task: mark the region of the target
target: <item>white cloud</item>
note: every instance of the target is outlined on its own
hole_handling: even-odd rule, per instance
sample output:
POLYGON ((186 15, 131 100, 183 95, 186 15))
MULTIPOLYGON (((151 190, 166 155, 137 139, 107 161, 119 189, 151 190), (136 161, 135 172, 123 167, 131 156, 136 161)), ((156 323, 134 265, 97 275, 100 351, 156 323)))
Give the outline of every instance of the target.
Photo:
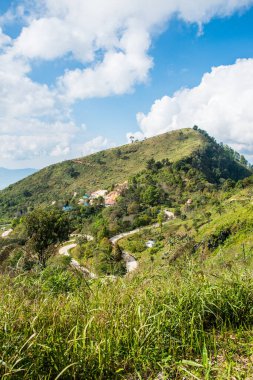
POLYGON ((78 69, 74 71, 67 72, 59 81, 59 87, 63 97, 69 100, 70 102, 79 99, 98 97, 104 97, 112 95, 118 95, 126 93, 132 90, 137 83, 144 83, 147 79, 147 74, 152 65, 152 60, 146 56, 142 56, 141 54, 132 54, 120 52, 108 52, 105 56, 103 62, 96 65, 95 67, 82 70, 78 69))
POLYGON ((127 133, 127 137, 126 135, 128 143, 131 143, 132 141, 132 137, 135 140, 143 140, 145 136, 144 137, 143 133, 138 131, 139 132, 131 132, 127 133))
POLYGON ((22 160, 32 160, 39 156, 41 158, 50 156, 55 157, 61 157, 69 153, 70 149, 68 136, 63 136, 59 135, 45 136, 47 135, 30 135, 20 136, 2 135, 1 138, 0 153, 1 159, 22 160))
POLYGON ((0 57, 0 81, 1 85, 0 90, 0 114, 14 118, 29 115, 29 117, 48 115, 55 113, 57 103, 57 99, 55 93, 49 90, 49 88, 45 85, 38 84, 32 81, 27 75, 29 71, 29 66, 22 60, 13 58, 11 55, 5 54, 0 57))
POLYGON ((131 91, 136 84, 146 82, 149 72, 152 67, 152 60, 148 54, 152 35, 162 28, 171 17, 176 14, 183 20, 200 24, 207 22, 214 16, 225 16, 253 4, 253 0, 196 0, 192 3, 188 0, 110 0, 106 1, 94 0, 92 2, 80 0, 37 0, 39 14, 23 30, 15 42, 13 49, 15 53, 31 59, 38 59, 51 60, 70 54, 77 60, 83 63, 84 67, 80 69, 69 71, 58 81, 61 93, 70 101, 93 97, 102 97, 115 94, 121 94, 131 91))
POLYGON ((101 150, 107 149, 115 146, 114 145, 114 144, 106 138, 103 137, 103 136, 99 136, 85 143, 81 146, 79 148, 84 156, 97 152, 101 150))
POLYGON ((4 52, 0 57, 0 131, 1 141, 0 154, 1 160, 10 159, 18 160, 29 159, 33 159, 37 157, 58 156, 64 157, 70 150, 70 145, 74 135, 77 133, 77 129, 68 116, 69 109, 59 101, 56 91, 49 89, 47 85, 44 85, 33 82, 28 76, 31 69, 29 64, 22 58, 16 58, 8 47, 4 52))
POLYGON ((150 112, 146 115, 142 113, 137 113, 137 120, 144 136, 151 136, 180 128, 191 127, 195 124, 217 138, 219 140, 228 143, 243 152, 248 152, 253 150, 253 109, 252 105, 253 93, 253 59, 243 59, 237 61, 234 65, 217 67, 213 68, 211 72, 204 75, 201 82, 197 87, 190 89, 184 89, 174 94, 173 97, 166 96, 155 101, 151 108, 150 112))
POLYGON ((7 45, 9 45, 11 43, 11 39, 8 35, 4 34, 1 27, 0 28, 0 49, 7 45))
MULTIPOLYGON (((253 0, 196 0, 192 3, 188 0, 95 0, 91 2, 82 0, 22 0, 17 7, 11 7, 0 19, 0 27, 15 21, 22 28, 18 37, 13 40, 0 29, 0 129, 1 141, 5 142, 1 147, 1 157, 19 159, 26 157, 37 159, 38 155, 60 157, 71 154, 72 142, 75 135, 84 133, 82 126, 78 133, 71 119, 71 104, 79 99, 123 94, 133 90, 135 85, 146 82, 153 64, 149 51, 153 35, 162 31, 169 19, 175 14, 187 22, 195 22, 199 24, 207 22, 214 16, 226 16, 253 3, 253 0), (34 62, 46 60, 54 60, 65 57, 77 62, 79 69, 68 70, 59 78, 55 78, 55 83, 52 87, 34 82, 31 78, 34 62)), ((85 144, 82 148, 83 155, 112 145, 101 136, 85 144)), ((144 117, 140 116, 140 122, 145 125, 144 117)))
POLYGON ((1 140, 0 149, 1 160, 11 159, 9 160, 33 160, 37 158, 58 157, 63 158, 70 153, 71 142, 77 130, 73 122, 43 122, 35 118, 35 119, 28 118, 23 120, 16 119, 0 118, 0 125, 1 140))

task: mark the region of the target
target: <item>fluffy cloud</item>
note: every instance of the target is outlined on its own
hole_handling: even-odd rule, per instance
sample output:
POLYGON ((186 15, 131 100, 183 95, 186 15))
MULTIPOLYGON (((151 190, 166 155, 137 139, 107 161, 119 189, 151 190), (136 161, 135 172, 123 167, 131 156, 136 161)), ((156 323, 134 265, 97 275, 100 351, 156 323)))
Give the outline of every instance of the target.
POLYGON ((195 22, 199 24, 207 22, 214 16, 226 16, 253 3, 253 0, 196 0, 192 2, 185 0, 126 0, 119 1, 113 0, 104 1, 98 0, 89 1, 77 0, 37 0, 38 15, 24 28, 15 42, 13 50, 17 54, 32 59, 40 59, 51 60, 70 54, 77 60, 84 64, 83 69, 69 71, 58 81, 61 93, 70 101, 93 97, 101 97, 116 94, 121 94, 131 91, 136 84, 145 82, 152 65, 152 60, 148 54, 152 35, 164 26, 167 21, 175 14, 180 18, 188 22, 195 22))
POLYGON ((1 85, 0 90, 0 114, 7 117, 11 116, 12 118, 19 117, 19 118, 28 115, 30 117, 46 115, 49 115, 55 112, 56 104, 56 99, 55 94, 50 91, 46 85, 41 85, 34 82, 26 75, 29 70, 29 68, 24 61, 15 59, 7 54, 0 57, 0 81, 1 85))
POLYGON ((156 100, 152 106, 150 111, 146 116, 142 113, 137 114, 137 118, 142 134, 147 137, 184 127, 191 127, 195 124, 204 129, 221 141, 228 143, 243 152, 247 153, 253 150, 253 110, 252 106, 253 92, 253 59, 245 59, 237 61, 234 65, 217 67, 213 68, 211 72, 204 75, 201 82, 197 87, 190 89, 184 89, 176 93, 171 97, 165 96, 161 99, 156 100))
POLYGON ((18 160, 25 161, 40 158, 41 162, 48 162, 53 161, 47 158, 58 157, 59 161, 71 153, 71 148, 72 142, 76 133, 76 127, 73 126, 73 123, 63 123, 59 122, 51 123, 43 123, 36 119, 33 120, 29 119, 26 121, 7 119, 1 118, 0 123, 1 139, 0 154, 1 160, 9 163, 18 160))
POLYGON ((57 134, 49 136, 43 135, 22 135, 18 136, 6 135, 2 135, 1 138, 0 153, 1 159, 22 160, 32 160, 37 157, 49 156, 54 157, 62 157, 70 152, 69 143, 69 135, 64 135, 57 134))
POLYGON ((129 31, 134 33, 139 28, 150 33, 154 27, 159 26, 166 21, 175 13, 185 21, 198 23, 207 22, 214 16, 225 16, 252 4, 252 0, 196 0, 192 3, 188 0, 140 0, 109 0, 105 2, 100 0, 87 1, 79 0, 37 0, 39 15, 23 30, 16 43, 17 50, 23 55, 33 58, 43 58, 48 59, 71 52, 77 57, 86 61, 92 59, 96 51, 100 49, 108 50, 119 47, 121 40, 129 31))
POLYGON ((66 96, 69 101, 94 97, 103 97, 111 95, 119 95, 130 91, 138 83, 142 83, 146 81, 149 70, 152 66, 152 60, 144 53, 143 49, 149 45, 148 36, 145 34, 139 33, 125 36, 121 41, 122 51, 111 51, 106 53, 102 62, 100 62, 93 67, 81 70, 69 71, 63 77, 59 79, 59 87, 62 94, 66 96))
POLYGON ((63 157, 69 153, 71 140, 78 130, 68 117, 68 109, 59 100, 56 92, 49 89, 47 85, 44 85, 33 82, 28 76, 31 69, 29 65, 24 59, 13 56, 11 50, 7 48, 0 58, 0 128, 1 142, 0 153, 1 159, 12 159, 16 160, 31 159, 41 156, 59 156, 63 157))
MULTIPOLYGON (((70 152, 75 135, 80 134, 71 119, 71 104, 79 99, 123 94, 132 90, 137 83, 145 83, 153 64, 149 51, 153 35, 162 31, 169 19, 176 14, 183 20, 200 24, 207 22, 214 16, 226 16, 253 3, 253 0, 196 0, 192 3, 188 0, 110 0, 106 1, 98 0, 89 1, 79 0, 22 0, 17 8, 11 7, 7 13, 0 17, 0 26, 16 21, 21 29, 19 36, 13 40, 0 29, 0 131, 2 144, 0 150, 1 157, 19 159, 26 157, 35 158, 40 155, 62 158, 70 152), (67 71, 59 78, 55 78, 55 83, 51 87, 32 81, 31 75, 34 63, 46 60, 55 60, 62 58, 71 59, 79 68, 67 71)), ((108 140, 99 137, 82 146, 82 154, 87 154, 112 145, 108 140)), ((143 114, 139 119, 144 132, 148 122, 143 114)))
POLYGON ((1 26, 0 28, 0 49, 5 46, 11 43, 11 38, 5 34, 3 32, 1 26))
POLYGON ((99 136, 87 142, 78 148, 80 149, 81 154, 85 156, 99 151, 102 150, 110 148, 114 146, 114 144, 106 138, 103 137, 103 136, 99 136))

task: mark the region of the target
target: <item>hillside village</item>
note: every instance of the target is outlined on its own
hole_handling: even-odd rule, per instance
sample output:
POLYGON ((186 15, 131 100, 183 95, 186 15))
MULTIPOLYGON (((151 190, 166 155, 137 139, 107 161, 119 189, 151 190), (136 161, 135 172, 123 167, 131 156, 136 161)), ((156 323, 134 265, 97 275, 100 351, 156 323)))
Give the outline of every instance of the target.
MULTIPOLYGON (((103 205, 106 207, 114 206, 116 204, 117 200, 123 193, 128 187, 128 183, 126 180, 125 182, 121 184, 115 185, 113 190, 111 191, 100 189, 90 193, 91 194, 85 194, 80 198, 78 200, 77 204, 80 206, 86 206, 86 207, 94 205, 103 205)), ((63 211, 71 211, 73 210, 73 206, 72 206, 68 203, 63 206, 63 211)), ((75 192, 72 199, 76 198, 78 194, 75 192)), ((56 204, 54 202, 52 205, 56 204)))

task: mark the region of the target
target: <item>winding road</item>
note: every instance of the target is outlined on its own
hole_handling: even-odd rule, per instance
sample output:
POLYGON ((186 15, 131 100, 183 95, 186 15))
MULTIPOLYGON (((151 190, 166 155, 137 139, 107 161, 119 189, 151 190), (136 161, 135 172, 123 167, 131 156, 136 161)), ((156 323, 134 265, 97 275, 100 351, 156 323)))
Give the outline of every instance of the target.
MULTIPOLYGON (((136 270, 138 267, 138 262, 132 255, 125 251, 123 251, 123 258, 125 262, 126 266, 127 274, 132 272, 136 270)), ((98 278, 98 276, 94 273, 90 271, 86 268, 80 265, 75 259, 71 258, 71 260, 70 265, 76 269, 81 272, 86 276, 92 279, 98 278)), ((59 252, 60 255, 69 256, 71 256, 69 251, 77 246, 77 243, 74 242, 74 239, 68 241, 69 244, 63 245, 65 246, 60 247, 59 252)), ((114 245, 121 239, 141 231, 141 229, 139 228, 132 231, 120 234, 115 236, 110 239, 110 242, 114 245)), ((84 236, 90 241, 94 239, 92 236, 88 235, 84 236)), ((70 235, 73 237, 79 237, 83 235, 81 235, 70 235)))
POLYGON ((4 231, 1 236, 3 238, 8 237, 13 231, 13 229, 9 229, 9 230, 4 231))
MULTIPOLYGON (((123 238, 133 235, 146 229, 155 228, 159 228, 159 223, 156 223, 150 226, 141 227, 134 230, 116 235, 114 237, 110 238, 110 242, 114 245, 123 238)), ((127 274, 128 274, 134 271, 138 268, 139 264, 135 257, 130 254, 126 251, 123 251, 123 258, 125 262, 126 266, 127 274)), ((77 261, 72 258, 70 264, 76 269, 80 271, 85 275, 93 279, 98 278, 98 277, 95 273, 91 272, 86 268, 81 266, 77 261)), ((70 240, 67 244, 59 249, 59 254, 61 255, 70 256, 69 251, 77 246, 74 240, 70 240)), ((71 237, 86 237, 87 241, 91 241, 95 239, 91 236, 86 234, 85 236, 76 234, 76 235, 72 234, 71 237)), ((170 216, 175 214, 170 213, 170 216)), ((167 222, 162 224, 168 223, 171 219, 167 222)))
MULTIPOLYGON (((70 265, 74 268, 83 273, 84 275, 93 279, 97 278, 97 275, 86 268, 80 265, 75 259, 71 258, 70 265)), ((72 240, 68 242, 70 243, 68 244, 67 244, 59 249, 59 254, 62 255, 67 256, 71 256, 69 252, 69 251, 77 246, 77 244, 72 242, 74 241, 72 240)))

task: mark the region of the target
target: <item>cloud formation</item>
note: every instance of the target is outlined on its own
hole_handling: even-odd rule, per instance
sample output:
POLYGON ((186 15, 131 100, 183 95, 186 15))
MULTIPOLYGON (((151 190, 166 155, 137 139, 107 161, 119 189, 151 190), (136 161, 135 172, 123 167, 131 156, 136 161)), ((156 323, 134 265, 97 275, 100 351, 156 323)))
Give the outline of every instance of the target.
MULTIPOLYGON (((153 36, 163 31, 171 17, 175 15, 187 22, 200 24, 208 22, 214 16, 226 16, 253 4, 253 0, 196 0, 192 3, 188 0, 95 0, 91 2, 82 0, 25 0, 20 2, 17 8, 11 7, 0 19, 0 135, 5 143, 1 147, 1 157, 18 160, 29 157, 48 156, 63 158, 70 154, 74 138, 82 130, 75 126, 71 114, 72 106, 77 100, 90 98, 124 94, 134 90, 135 85, 146 82, 154 62, 149 52, 153 36), (30 76, 36 63, 46 61, 53 61, 59 59, 70 60, 76 68, 66 71, 50 86, 33 81, 30 76), (6 24, 18 21, 23 23, 18 38, 12 38, 4 33, 6 24)), ((107 147, 111 143, 99 137, 83 146, 83 153, 91 152, 95 149, 107 147)), ((144 133, 148 123, 144 115, 138 117, 144 133)), ((165 123, 160 123, 162 130, 165 123)), ((163 98, 162 103, 167 103, 163 98)))
POLYGON ((192 3, 187 0, 124 0, 120 1, 112 0, 105 1, 95 0, 91 2, 80 0, 37 0, 38 15, 24 28, 14 44, 13 49, 14 53, 30 59, 52 60, 70 54, 75 59, 83 64, 84 68, 68 71, 58 80, 60 91, 70 101, 94 97, 102 97, 115 94, 121 94, 131 91, 137 83, 145 83, 152 65, 152 59, 148 54, 152 36, 164 27, 166 23, 174 14, 185 21, 199 24, 207 22, 214 16, 227 16, 238 10, 253 4, 253 0, 196 0, 192 3))
POLYGON ((114 144, 106 138, 102 136, 99 136, 85 143, 79 147, 80 151, 80 153, 84 156, 97 152, 101 150, 107 149, 115 146, 114 145, 114 144))
POLYGON ((191 127, 195 124, 204 129, 219 140, 227 143, 233 146, 241 152, 248 153, 253 150, 253 110, 252 106, 253 92, 253 59, 242 59, 237 61, 234 65, 214 67, 210 73, 206 73, 197 87, 190 89, 184 89, 177 92, 172 97, 166 96, 155 101, 148 114, 138 113, 137 118, 142 134, 147 137, 173 130, 187 127, 191 127))

